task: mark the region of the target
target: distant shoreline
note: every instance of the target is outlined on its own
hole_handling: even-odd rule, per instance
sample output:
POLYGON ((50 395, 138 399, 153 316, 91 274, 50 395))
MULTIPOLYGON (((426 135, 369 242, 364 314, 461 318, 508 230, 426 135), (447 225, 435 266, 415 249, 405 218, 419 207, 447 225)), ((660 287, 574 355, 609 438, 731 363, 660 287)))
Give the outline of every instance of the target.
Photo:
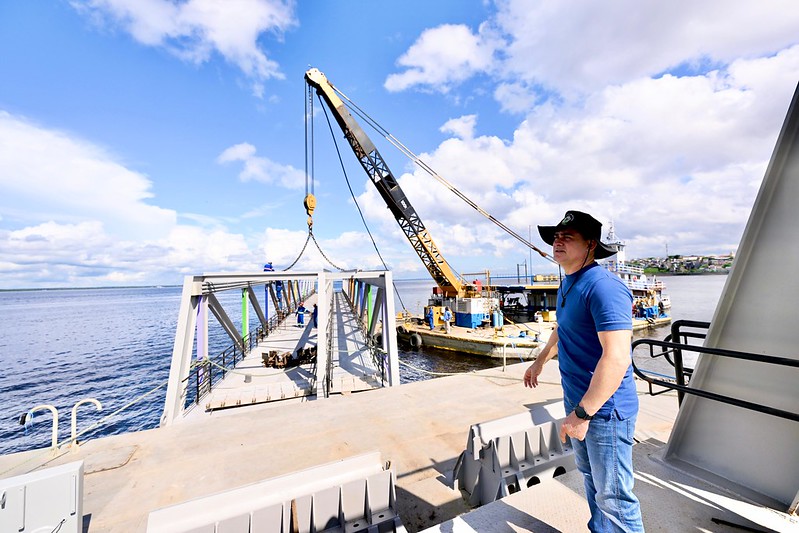
POLYGON ((730 271, 718 271, 716 272, 660 272, 656 273, 646 274, 648 276, 690 276, 719 275, 728 275, 730 271))
POLYGON ((142 286, 106 286, 84 287, 54 287, 30 288, 0 289, 0 293, 5 292, 23 292, 46 291, 64 291, 87 290, 116 290, 123 289, 172 288, 180 288, 182 285, 144 285, 142 286))
MULTIPOLYGON (((182 285, 175 284, 173 285, 112 286, 76 287, 55 287, 33 288, 20 288, 6 289, 0 288, 0 293, 8 292, 63 291, 88 290, 109 290, 132 289, 155 289, 180 288, 182 285)), ((662 272, 646 274, 648 276, 661 276, 665 277, 676 276, 694 276, 717 275, 728 275, 730 271, 720 271, 718 272, 662 272)), ((435 283, 432 279, 420 278, 395 278, 394 281, 403 282, 426 282, 435 283)), ((511 279, 516 276, 511 275, 506 276, 495 276, 494 279, 511 279)))

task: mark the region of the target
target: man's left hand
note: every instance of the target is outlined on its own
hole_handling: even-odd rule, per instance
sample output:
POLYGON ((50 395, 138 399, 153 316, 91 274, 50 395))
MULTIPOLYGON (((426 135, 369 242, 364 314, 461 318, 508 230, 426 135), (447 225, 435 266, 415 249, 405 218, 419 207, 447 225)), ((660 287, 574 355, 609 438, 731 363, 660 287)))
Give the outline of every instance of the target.
POLYGON ((578 418, 574 412, 572 411, 562 423, 560 431, 560 439, 565 444, 567 435, 578 440, 582 441, 584 440, 588 430, 590 421, 578 418))

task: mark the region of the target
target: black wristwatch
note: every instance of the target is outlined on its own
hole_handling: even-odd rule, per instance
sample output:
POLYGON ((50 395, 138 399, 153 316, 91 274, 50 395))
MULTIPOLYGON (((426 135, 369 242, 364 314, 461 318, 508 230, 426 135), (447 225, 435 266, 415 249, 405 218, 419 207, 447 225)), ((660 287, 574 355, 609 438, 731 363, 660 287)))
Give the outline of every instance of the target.
POLYGON ((575 415, 579 418, 583 420, 590 420, 594 417, 588 414, 582 406, 578 404, 575 408, 574 411, 575 415))

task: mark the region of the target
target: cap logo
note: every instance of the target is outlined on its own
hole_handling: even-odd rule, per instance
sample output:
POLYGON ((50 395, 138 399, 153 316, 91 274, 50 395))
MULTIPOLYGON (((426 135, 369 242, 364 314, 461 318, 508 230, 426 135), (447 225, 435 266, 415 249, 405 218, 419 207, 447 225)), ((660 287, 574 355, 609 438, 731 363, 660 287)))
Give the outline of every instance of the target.
POLYGON ((574 220, 574 217, 572 213, 568 213, 562 220, 559 225, 567 225, 574 220))

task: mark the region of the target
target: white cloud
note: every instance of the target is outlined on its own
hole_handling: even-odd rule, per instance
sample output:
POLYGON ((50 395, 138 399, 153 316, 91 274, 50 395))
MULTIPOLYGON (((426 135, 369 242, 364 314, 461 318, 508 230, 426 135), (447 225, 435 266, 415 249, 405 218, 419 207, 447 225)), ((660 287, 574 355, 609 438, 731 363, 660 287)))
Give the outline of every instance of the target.
POLYGON ((247 270, 262 260, 250 250, 243 235, 229 232, 221 220, 199 215, 188 214, 182 218, 198 225, 178 225, 176 211, 152 205, 151 181, 145 176, 126 167, 105 149, 64 132, 45 128, 5 112, 0 112, 0 211, 3 215, 3 227, 0 231, 0 275, 4 287, 61 286, 90 286, 127 283, 176 283, 180 275, 202 271, 247 270))
POLYGON ((290 165, 283 165, 272 161, 266 158, 257 156, 255 146, 248 143, 239 143, 224 150, 217 158, 217 162, 221 164, 236 162, 241 162, 245 165, 238 177, 245 182, 251 180, 269 184, 276 183, 288 189, 300 189, 304 187, 305 181, 305 175, 303 171, 297 169, 290 165))
MULTIPOLYGON (((672 253, 727 252, 737 244, 799 75, 799 12, 786 2, 723 2, 648 4, 626 0, 602 6, 571 1, 530 4, 526 1, 499 0, 497 14, 475 29, 451 23, 425 30, 401 58, 384 85, 390 90, 418 89, 452 95, 470 78, 480 77, 482 93, 491 94, 502 110, 520 116, 511 136, 476 134, 478 111, 482 130, 491 131, 491 108, 480 107, 480 94, 458 100, 468 102, 440 130, 452 136, 422 155, 425 161, 481 206, 521 234, 540 244, 534 225, 555 223, 571 207, 589 211, 606 223, 613 219, 618 235, 627 240, 629 256, 662 254, 665 242, 672 253)), ((272 186, 254 205, 236 204, 236 220, 202 212, 205 206, 195 202, 187 214, 159 206, 151 180, 168 180, 169 176, 147 176, 93 142, 0 111, 0 278, 5 286, 78 286, 126 283, 175 283, 176 275, 225 270, 250 270, 268 260, 283 269, 297 257, 308 233, 277 227, 249 234, 232 227, 285 204, 272 186)), ((102 23, 111 21, 145 45, 164 48, 186 60, 199 64, 218 54, 241 70, 256 93, 281 73, 262 45, 265 33, 280 34, 296 24, 293 3, 250 0, 222 3, 205 0, 74 0, 72 4, 102 23)), ((400 184, 447 259, 460 271, 521 262, 528 252, 420 170, 400 175, 400 184)), ((375 188, 366 181, 358 200, 387 261, 399 274, 424 270, 375 188)), ((254 144, 243 142, 223 150, 216 161, 239 171, 238 178, 300 190, 305 179, 301 171, 260 156, 254 144)), ((317 241, 333 263, 346 268, 380 265, 365 233, 344 231, 342 224, 317 241)), ((331 268, 312 242, 294 269, 331 268)))
POLYGON ((4 287, 70 287, 152 283, 179 283, 182 275, 219 271, 249 271, 261 260, 249 249, 242 236, 219 229, 210 231, 190 226, 175 226, 159 239, 149 240, 121 240, 106 232, 101 221, 88 221, 75 224, 63 224, 49 222, 12 231, 0 231, 0 269, 4 287))
POLYGON ((635 0, 624 0, 606 4, 571 1, 531 4, 523 0, 507 0, 498 4, 499 10, 495 21, 501 34, 510 36, 503 67, 513 79, 535 80, 561 92, 588 91, 637 78, 653 76, 683 64, 728 63, 736 59, 768 55, 797 42, 799 12, 791 0, 773 0, 757 3, 740 0, 714 0, 703 2, 684 0, 643 5, 635 0))
POLYGON ((253 92, 260 98, 263 94, 263 82, 271 78, 280 79, 284 77, 275 61, 269 58, 259 45, 259 38, 266 33, 273 33, 279 40, 283 33, 297 24, 292 2, 285 0, 227 0, 223 2, 208 0, 171 1, 167 0, 72 0, 71 4, 81 12, 91 16, 98 24, 105 24, 107 20, 119 25, 141 43, 149 46, 163 47, 182 59, 199 64, 208 61, 215 52, 221 55, 225 60, 239 68, 252 82, 253 92))
POLYGON ((441 132, 450 133, 462 139, 470 139, 474 136, 474 132, 476 125, 477 115, 471 114, 447 121, 440 129, 441 132))
POLYGON ((74 260, 80 260, 81 246, 87 244, 93 247, 108 246, 112 241, 106 236, 101 223, 96 221, 83 222, 78 224, 60 224, 50 221, 39 225, 8 232, 5 241, 10 247, 25 255, 26 260, 33 260, 43 262, 53 258, 50 254, 55 250, 61 258, 69 257, 74 260))
POLYGON ((368 235, 360 232, 346 231, 333 238, 323 238, 315 235, 318 248, 313 239, 309 240, 307 232, 296 231, 277 228, 268 228, 264 233, 261 242, 261 255, 267 261, 271 261, 276 270, 284 270, 293 264, 291 269, 295 271, 313 271, 341 269, 383 269, 382 264, 373 247, 369 243, 368 235))
MULTIPOLYGON (((150 204, 153 199, 149 178, 127 168, 104 149, 67 133, 42 127, 0 111, 0 211, 3 215, 3 226, 0 230, 0 276, 3 288, 30 287, 65 287, 155 283, 179 283, 182 275, 219 271, 249 271, 267 258, 284 268, 297 258, 307 235, 303 232, 271 229, 249 241, 246 235, 228 230, 225 219, 196 213, 181 214, 150 204)), ((299 171, 256 156, 256 149, 245 142, 225 150, 219 157, 219 163, 244 161, 243 178, 277 183, 295 188, 302 188, 303 178, 299 171)), ((331 262, 344 268, 362 267, 365 261, 376 267, 381 264, 375 253, 362 249, 366 237, 360 233, 348 232, 332 238, 316 240, 331 262)), ((294 268, 310 270, 333 268, 311 241, 304 255, 294 268)))
POLYGON ((396 62, 402 71, 388 75, 384 86, 393 92, 419 87, 446 93, 475 75, 491 74, 496 84, 495 95, 504 111, 519 112, 530 109, 542 99, 556 94, 571 100, 613 84, 622 84, 634 79, 655 76, 676 68, 700 73, 740 58, 747 59, 770 55, 796 43, 799 30, 799 13, 792 0, 773 0, 757 4, 744 0, 713 0, 699 3, 688 0, 642 5, 638 0, 622 0, 609 4, 568 1, 531 3, 527 0, 502 0, 497 2, 497 13, 473 32, 467 26, 445 24, 424 30, 419 38, 396 62))
POLYGON ((235 271, 252 270, 259 262, 249 248, 241 234, 233 234, 221 229, 211 231, 207 231, 201 228, 189 226, 177 226, 164 238, 156 243, 166 252, 164 256, 157 258, 158 262, 173 269, 186 269, 187 274, 210 269, 235 271))
POLYGON ((30 222, 42 222, 54 216, 74 222, 90 219, 104 219, 106 228, 123 238, 136 236, 145 238, 163 234, 163 228, 175 224, 176 215, 173 211, 150 205, 152 183, 147 177, 124 166, 102 148, 64 132, 40 127, 19 117, 0 111, 0 188, 3 192, 0 202, 0 211, 15 213, 15 217, 30 222), (19 204, 29 206, 24 212, 16 209, 19 204))
MULTIPOLYGON (((740 238, 799 75, 799 45, 765 57, 734 60, 725 70, 690 76, 665 75, 658 78, 639 77, 604 87, 575 102, 547 103, 535 107, 515 131, 511 142, 488 136, 448 139, 422 159, 477 203, 525 237, 532 225, 533 243, 540 243, 534 225, 554 223, 566 209, 581 209, 594 213, 607 224, 614 219, 617 234, 628 241, 629 256, 662 255, 666 242, 673 253, 697 253, 730 252, 740 238)), ((506 258, 525 253, 524 248, 502 234, 426 174, 419 170, 401 177, 400 184, 451 264, 473 264, 476 257, 500 254, 506 258)), ((369 204, 370 217, 380 212, 382 202, 377 195, 367 193, 360 198, 369 204)))
MULTIPOLYGON (((534 225, 553 223, 567 209, 580 209, 595 213, 607 224, 613 218, 617 233, 628 242, 631 255, 661 255, 666 241, 673 253, 727 252, 737 245, 799 76, 799 12, 789 0, 755 4, 743 1, 678 2, 644 5, 633 0, 597 5, 573 1, 533 4, 524 0, 497 1, 497 13, 474 31, 459 26, 460 42, 490 54, 494 61, 465 63, 457 55, 435 54, 435 45, 448 51, 450 25, 426 29, 397 63, 403 69, 387 78, 386 87, 395 91, 418 88, 449 92, 472 77, 486 74, 502 111, 526 114, 509 141, 489 136, 474 137, 473 123, 454 118, 441 129, 459 138, 446 140, 423 159, 478 204, 524 236, 534 225)), ((418 171, 401 178, 402 187, 452 262, 471 261, 479 254, 524 252, 507 237, 497 234, 443 187, 418 171)), ((367 193, 363 200, 374 200, 379 209, 379 197, 367 193)), ((533 243, 540 242, 533 228, 533 243)))
POLYGON ((397 65, 407 68, 402 73, 389 75, 384 86, 390 91, 400 91, 416 86, 428 86, 440 92, 447 92, 451 85, 464 81, 476 73, 487 71, 491 66, 493 57, 498 44, 494 36, 487 32, 479 31, 475 35, 467 26, 446 24, 431 29, 425 30, 414 44, 398 59, 397 65))
POLYGON ((536 89, 521 81, 515 81, 513 82, 503 82, 498 84, 494 92, 494 97, 500 104, 502 112, 520 113, 532 108, 539 98, 536 94, 536 89))

